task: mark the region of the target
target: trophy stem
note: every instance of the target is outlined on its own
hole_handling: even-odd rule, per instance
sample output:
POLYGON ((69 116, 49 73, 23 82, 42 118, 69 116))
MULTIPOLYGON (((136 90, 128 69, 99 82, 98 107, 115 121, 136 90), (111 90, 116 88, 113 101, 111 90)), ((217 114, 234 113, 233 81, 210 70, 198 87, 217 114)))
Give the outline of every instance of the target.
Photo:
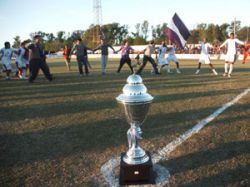
POLYGON ((139 147, 138 141, 143 138, 141 136, 142 132, 140 127, 140 123, 131 123, 131 128, 127 131, 127 135, 128 139, 129 149, 123 159, 127 164, 141 164, 147 162, 149 159, 148 155, 145 152, 140 146, 139 147))

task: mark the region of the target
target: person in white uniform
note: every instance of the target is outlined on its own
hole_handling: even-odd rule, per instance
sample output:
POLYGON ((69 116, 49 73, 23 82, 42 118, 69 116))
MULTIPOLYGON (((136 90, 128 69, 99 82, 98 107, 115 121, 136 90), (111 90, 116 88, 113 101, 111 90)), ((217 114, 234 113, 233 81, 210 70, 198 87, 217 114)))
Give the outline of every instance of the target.
POLYGON ((26 68, 27 58, 28 58, 26 53, 27 53, 25 49, 25 46, 27 42, 25 41, 21 43, 20 47, 17 52, 17 58, 16 58, 18 70, 18 75, 20 79, 29 79, 26 76, 26 68))
POLYGON ((171 44, 167 46, 168 55, 167 58, 168 63, 170 63, 172 61, 176 63, 176 71, 179 75, 181 73, 179 65, 179 62, 175 54, 175 47, 172 43, 171 40, 169 43, 171 44))
POLYGON ((236 48, 236 44, 244 45, 244 42, 241 41, 235 38, 234 37, 234 33, 230 33, 230 38, 225 41, 220 47, 220 48, 226 45, 227 45, 227 51, 225 59, 225 73, 222 75, 225 76, 231 77, 231 76, 233 69, 233 64, 235 63, 236 59, 237 50, 236 48), (229 66, 229 71, 228 69, 229 66))
POLYGON ((196 72, 195 73, 195 74, 199 74, 200 73, 201 65, 202 64, 207 64, 209 65, 211 69, 214 74, 214 75, 218 75, 218 74, 214 68, 214 67, 210 60, 209 51, 210 48, 214 48, 213 47, 209 42, 208 44, 206 37, 205 39, 204 37, 202 42, 200 42, 200 47, 201 51, 200 56, 198 63, 198 67, 196 72))
POLYGON ((160 48, 159 46, 157 53, 158 51, 158 62, 157 60, 159 68, 159 70, 158 68, 159 74, 161 70, 166 66, 167 66, 168 72, 169 73, 170 73, 169 64, 166 58, 165 59, 165 55, 167 51, 167 47, 165 41, 162 41, 160 48))
POLYGON ((11 63, 11 58, 13 54, 14 50, 10 47, 10 43, 9 42, 5 42, 4 45, 5 47, 0 50, 0 59, 2 60, 3 70, 5 73, 6 71, 6 78, 4 79, 9 80, 10 80, 10 74, 12 70, 11 63))

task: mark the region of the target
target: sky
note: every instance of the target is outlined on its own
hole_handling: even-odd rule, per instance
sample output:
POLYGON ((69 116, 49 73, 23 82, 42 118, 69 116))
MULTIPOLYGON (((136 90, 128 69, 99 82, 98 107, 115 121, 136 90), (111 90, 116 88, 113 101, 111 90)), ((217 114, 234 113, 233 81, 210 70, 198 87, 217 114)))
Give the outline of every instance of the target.
MULTIPOLYGON (((250 0, 242 0, 238 1, 234 0, 102 0, 102 24, 117 22, 123 25, 125 24, 129 26, 129 31, 134 31, 136 23, 141 23, 145 20, 149 21, 150 26, 165 23, 163 22, 169 23, 175 12, 176 12, 191 31, 198 23, 212 23, 216 24, 229 23, 235 19, 240 20, 242 26, 250 26, 249 12, 250 4, 250 0)), ((59 31, 72 32, 75 30, 84 30, 88 29, 90 25, 94 23, 93 0, 0 0, 0 23, 1 27, 0 32, 0 48, 4 46, 4 42, 8 41, 12 43, 15 36, 20 36, 22 41, 30 38, 30 33, 38 31, 55 34, 59 31)))

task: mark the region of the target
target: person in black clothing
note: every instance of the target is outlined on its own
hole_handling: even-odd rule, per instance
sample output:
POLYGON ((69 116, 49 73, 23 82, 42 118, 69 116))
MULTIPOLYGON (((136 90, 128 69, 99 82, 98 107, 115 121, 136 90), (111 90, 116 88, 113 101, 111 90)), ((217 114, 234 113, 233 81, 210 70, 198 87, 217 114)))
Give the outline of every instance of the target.
POLYGON ((89 66, 87 54, 87 50, 93 50, 87 47, 82 43, 82 39, 80 38, 76 40, 76 45, 74 45, 71 51, 71 55, 74 51, 76 51, 76 55, 77 59, 79 72, 81 78, 83 75, 83 66, 82 68, 83 64, 85 68, 85 74, 88 75, 89 73, 88 66, 89 66))
POLYGON ((41 39, 39 35, 35 35, 33 39, 33 43, 32 44, 28 46, 29 51, 29 55, 30 73, 29 82, 32 83, 36 78, 40 69, 42 70, 46 78, 50 81, 52 81, 52 76, 50 72, 49 68, 46 62, 46 57, 43 49, 40 43, 40 39, 41 39))

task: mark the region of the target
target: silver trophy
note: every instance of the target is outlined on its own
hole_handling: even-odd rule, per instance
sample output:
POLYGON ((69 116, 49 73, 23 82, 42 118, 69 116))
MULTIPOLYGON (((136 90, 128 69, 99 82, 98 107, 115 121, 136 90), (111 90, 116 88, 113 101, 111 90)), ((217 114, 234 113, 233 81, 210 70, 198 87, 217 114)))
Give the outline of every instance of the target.
POLYGON ((140 126, 144 121, 148 112, 150 104, 154 98, 149 94, 147 92, 147 88, 143 85, 142 78, 138 75, 134 74, 127 77, 127 84, 123 88, 123 93, 119 95, 116 99, 124 108, 127 119, 131 126, 127 133, 129 149, 123 157, 123 161, 128 164, 132 165, 136 165, 143 164, 149 161, 149 155, 138 145, 138 140, 142 139, 141 135, 142 133, 140 126))

